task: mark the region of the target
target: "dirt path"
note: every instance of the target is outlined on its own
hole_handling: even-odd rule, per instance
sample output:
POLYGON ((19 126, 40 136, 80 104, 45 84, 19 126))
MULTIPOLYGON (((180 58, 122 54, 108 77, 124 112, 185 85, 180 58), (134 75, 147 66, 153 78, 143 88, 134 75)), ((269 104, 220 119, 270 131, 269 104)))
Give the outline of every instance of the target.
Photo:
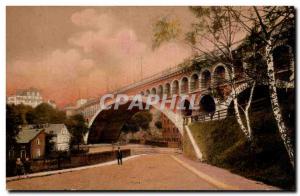
MULTIPOLYGON (((176 160, 170 155, 155 154, 153 155, 145 155, 125 161, 122 166, 114 165, 110 165, 65 173, 33 178, 19 180, 15 181, 7 182, 7 189, 12 190, 213 190, 222 189, 222 187, 218 187, 218 184, 215 184, 200 176, 176 160)), ((179 160, 184 160, 184 157, 176 156, 179 160)), ((196 168, 194 164, 193 168, 196 168)))

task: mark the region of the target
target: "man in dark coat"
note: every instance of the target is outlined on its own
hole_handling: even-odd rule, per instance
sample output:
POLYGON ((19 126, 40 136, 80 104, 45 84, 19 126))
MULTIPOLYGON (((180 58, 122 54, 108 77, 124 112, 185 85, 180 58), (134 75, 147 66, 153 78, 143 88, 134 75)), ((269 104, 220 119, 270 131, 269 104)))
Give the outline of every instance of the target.
POLYGON ((122 152, 120 148, 121 147, 118 147, 117 154, 118 165, 122 165, 122 152))
POLYGON ((18 157, 16 160, 16 168, 15 166, 16 170, 16 174, 18 177, 19 179, 20 177, 20 176, 24 174, 24 167, 22 162, 20 158, 18 157))

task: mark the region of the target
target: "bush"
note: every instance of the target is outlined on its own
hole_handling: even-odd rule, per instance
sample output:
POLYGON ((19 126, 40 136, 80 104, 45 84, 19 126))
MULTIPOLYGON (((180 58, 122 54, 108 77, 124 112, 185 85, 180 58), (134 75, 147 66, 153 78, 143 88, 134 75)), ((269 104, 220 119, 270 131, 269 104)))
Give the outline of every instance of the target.
POLYGON ((155 125, 158 129, 162 129, 162 122, 161 121, 157 121, 156 120, 155 125))

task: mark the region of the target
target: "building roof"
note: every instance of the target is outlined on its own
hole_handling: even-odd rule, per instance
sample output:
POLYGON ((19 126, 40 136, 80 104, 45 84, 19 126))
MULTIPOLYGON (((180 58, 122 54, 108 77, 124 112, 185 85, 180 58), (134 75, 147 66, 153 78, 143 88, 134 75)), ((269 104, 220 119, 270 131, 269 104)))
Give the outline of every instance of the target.
POLYGON ((39 134, 43 131, 45 130, 43 129, 35 129, 29 128, 25 127, 27 128, 22 128, 22 130, 21 130, 16 138, 17 143, 28 143, 32 140, 39 134))
POLYGON ((36 88, 31 87, 27 89, 17 89, 16 91, 16 95, 26 95, 27 92, 37 92, 35 93, 39 92, 40 94, 40 92, 41 91, 36 88))
POLYGON ((49 133, 58 134, 59 134, 62 129, 67 127, 63 124, 48 124, 48 126, 45 126, 45 132, 49 134, 49 133))

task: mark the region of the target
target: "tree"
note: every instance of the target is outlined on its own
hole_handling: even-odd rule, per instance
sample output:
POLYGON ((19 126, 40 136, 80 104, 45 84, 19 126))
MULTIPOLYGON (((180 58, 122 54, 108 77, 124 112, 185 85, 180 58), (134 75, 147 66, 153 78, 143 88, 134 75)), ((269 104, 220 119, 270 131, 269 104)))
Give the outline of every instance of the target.
POLYGON ((62 111, 55 109, 51 116, 50 117, 50 123, 58 124, 59 123, 64 123, 66 119, 66 113, 63 111, 62 111))
POLYGON ((162 122, 161 121, 157 121, 156 120, 155 125, 158 129, 162 129, 162 122))
POLYGON ((148 130, 149 128, 149 124, 152 120, 153 119, 152 115, 153 114, 148 111, 143 111, 139 112, 134 115, 133 115, 132 119, 136 124, 136 125, 144 130, 148 130))
POLYGON ((125 133, 132 132, 137 132, 139 131, 139 127, 136 122, 132 119, 129 119, 129 120, 125 122, 123 126, 121 131, 125 133))
POLYGON ((11 149, 16 143, 16 138, 20 130, 19 126, 22 124, 22 118, 20 114, 17 110, 15 106, 11 105, 6 105, 6 139, 7 151, 11 149))
POLYGON ((21 117, 21 122, 22 126, 24 124, 28 124, 27 115, 29 113, 34 110, 33 109, 31 106, 30 106, 22 104, 17 105, 13 106, 15 107, 18 113, 21 117))
POLYGON ((65 123, 68 129, 71 134, 71 146, 77 145, 77 149, 79 150, 79 145, 83 143, 84 139, 84 135, 88 132, 88 128, 84 118, 81 114, 77 114, 73 116, 72 116, 68 119, 67 119, 65 123))
POLYGON ((37 124, 56 123, 65 123, 63 122, 67 119, 66 118, 65 112, 55 109, 50 105, 46 103, 42 103, 32 110, 29 110, 26 114, 26 119, 29 124, 37 124))
MULTIPOLYGON (((238 91, 240 78, 237 73, 237 64, 236 66, 237 59, 234 51, 237 47, 238 37, 240 37, 243 32, 240 24, 232 14, 229 7, 191 7, 190 9, 194 14, 197 20, 196 22, 192 24, 192 29, 186 35, 185 43, 187 43, 193 49, 196 56, 200 55, 212 61, 217 61, 223 63, 229 71, 229 79, 223 79, 223 83, 229 85, 233 92, 233 99, 235 114, 238 124, 248 140, 248 141, 252 142, 252 129, 249 116, 249 109, 251 104, 255 86, 256 86, 256 81, 252 79, 250 80, 244 80, 244 83, 247 82, 251 89, 247 104, 243 108, 238 101, 238 91), (246 123, 244 123, 240 113, 241 110, 244 114, 246 123)), ((174 37, 173 34, 162 33, 164 36, 160 39, 155 37, 162 35, 159 33, 154 33, 154 40, 159 40, 159 42, 153 45, 157 47, 163 42, 162 39, 168 41, 174 37), (167 35, 171 35, 172 37, 167 37, 167 35)), ((156 31, 169 29, 170 25, 166 28, 161 28, 160 26, 167 23, 164 18, 164 22, 158 21, 155 26, 156 31)), ((175 23, 170 20, 169 23, 175 23)))
MULTIPOLYGON (((288 32, 285 31, 290 27, 295 28, 295 7, 282 6, 276 7, 278 6, 257 7, 253 6, 248 11, 249 15, 245 15, 242 9, 232 9, 231 11, 235 16, 235 17, 240 23, 248 33, 255 33, 257 37, 262 43, 264 47, 263 50, 264 57, 267 65, 267 77, 270 95, 270 98, 273 112, 278 128, 279 132, 289 156, 291 164, 294 168, 294 148, 291 137, 288 133, 290 132, 288 127, 284 121, 280 105, 278 100, 277 87, 278 82, 276 82, 273 54, 274 48, 280 40, 280 36, 274 36, 277 35, 281 35, 288 32)), ((293 74, 290 78, 290 86, 294 86, 294 79, 293 74)), ((294 59, 292 59, 292 67, 294 67, 294 59)))
POLYGON ((46 134, 45 143, 45 154, 46 156, 50 156, 54 150, 54 144, 55 144, 53 140, 55 136, 56 135, 52 133, 48 133, 46 134))
POLYGON ((32 123, 35 124, 43 124, 50 123, 51 117, 53 115, 54 109, 50 105, 46 103, 43 103, 39 105, 31 112, 33 113, 29 113, 29 116, 32 117, 32 123))

